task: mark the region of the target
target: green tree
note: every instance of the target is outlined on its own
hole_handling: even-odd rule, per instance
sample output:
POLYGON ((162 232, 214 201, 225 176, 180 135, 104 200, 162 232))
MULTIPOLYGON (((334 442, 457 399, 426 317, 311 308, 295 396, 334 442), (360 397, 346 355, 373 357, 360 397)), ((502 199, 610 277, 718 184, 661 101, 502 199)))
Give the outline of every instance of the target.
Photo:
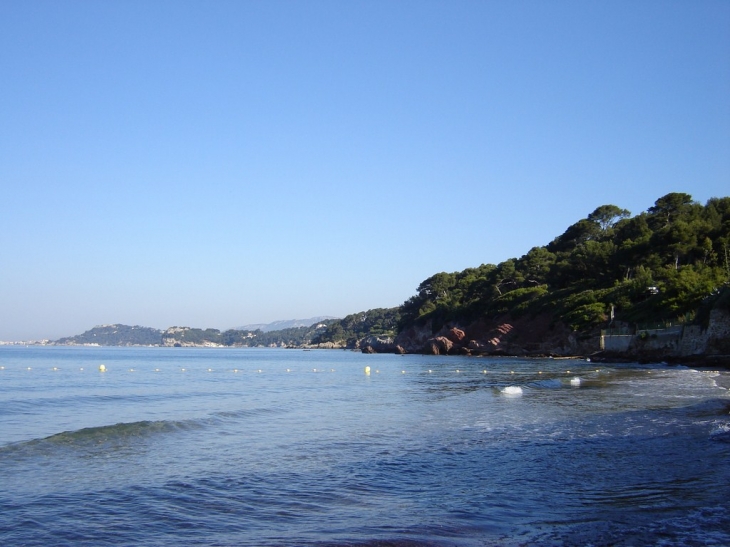
POLYGON ((598 223, 602 232, 606 232, 616 224, 620 220, 629 217, 631 213, 627 209, 622 209, 614 205, 602 205, 594 210, 591 214, 588 215, 588 220, 598 223))

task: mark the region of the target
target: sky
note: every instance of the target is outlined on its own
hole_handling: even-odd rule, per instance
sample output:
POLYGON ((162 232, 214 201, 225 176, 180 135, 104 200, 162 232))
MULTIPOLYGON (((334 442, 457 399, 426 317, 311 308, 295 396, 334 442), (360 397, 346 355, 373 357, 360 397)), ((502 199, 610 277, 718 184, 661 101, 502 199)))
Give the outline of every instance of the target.
POLYGON ((323 315, 336 316, 402 304, 429 276, 522 256, 532 247, 546 244, 602 204, 615 204, 638 215, 668 192, 687 192, 699 202, 730 195, 730 2, 722 1, 363 1, 320 1, 2 0, 0 4, 0 340, 58 339, 103 324, 220 328, 323 315))

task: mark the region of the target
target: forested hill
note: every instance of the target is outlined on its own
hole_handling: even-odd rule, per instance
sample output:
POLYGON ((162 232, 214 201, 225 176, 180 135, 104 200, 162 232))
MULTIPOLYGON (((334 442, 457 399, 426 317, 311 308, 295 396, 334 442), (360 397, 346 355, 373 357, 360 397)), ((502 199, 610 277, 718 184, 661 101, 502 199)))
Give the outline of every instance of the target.
POLYGON ((298 347, 310 344, 313 338, 323 331, 332 320, 324 320, 309 326, 296 327, 267 332, 258 329, 246 331, 230 329, 225 331, 185 327, 171 327, 163 331, 146 327, 117 324, 97 326, 79 335, 60 339, 54 344, 65 345, 134 346, 207 347, 233 346, 238 347, 298 347))
MULTIPOLYGON (((482 336, 488 335, 489 328, 504 323, 511 328, 514 322, 539 318, 545 332, 557 332, 561 328, 578 336, 587 336, 608 325, 679 322, 706 324, 710 309, 715 305, 728 306, 727 288, 730 277, 730 197, 712 198, 704 206, 685 193, 670 193, 660 198, 646 211, 635 216, 616 205, 603 205, 573 224, 547 244, 534 247, 521 257, 508 259, 498 264, 485 264, 458 272, 434 274, 420 284, 415 295, 398 308, 379 312, 381 324, 398 322, 391 332, 406 340, 408 332, 437 333, 451 327, 465 328, 481 323, 482 336)), ((352 339, 361 334, 348 327, 347 318, 333 324, 314 341, 322 342, 352 339)))

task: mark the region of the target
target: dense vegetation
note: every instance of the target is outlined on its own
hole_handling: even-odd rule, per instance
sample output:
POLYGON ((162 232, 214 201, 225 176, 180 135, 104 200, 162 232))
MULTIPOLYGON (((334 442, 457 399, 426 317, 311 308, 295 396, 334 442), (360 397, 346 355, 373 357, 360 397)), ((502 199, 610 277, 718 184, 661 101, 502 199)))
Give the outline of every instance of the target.
POLYGON ((534 247, 521 257, 451 273, 437 273, 420 284, 415 295, 398 308, 373 310, 351 315, 330 325, 314 342, 333 342, 353 346, 357 340, 369 335, 392 336, 413 325, 430 325, 434 333, 447 324, 465 325, 482 318, 516 317, 546 313, 577 331, 587 332, 610 324, 665 324, 669 322, 707 322, 712 305, 727 306, 730 299, 730 198, 712 198, 703 206, 684 193, 671 193, 658 199, 649 210, 633 217, 630 212, 615 205, 603 205, 572 225, 546 245, 534 247))
POLYGON ((332 343, 351 347, 355 346, 357 341, 367 336, 388 337, 393 338, 396 334, 401 317, 399 308, 378 308, 363 312, 349 315, 340 320, 331 321, 327 329, 313 339, 313 343, 332 343))
POLYGON ((608 324, 613 309, 616 321, 639 322, 694 321, 721 291, 730 278, 730 198, 712 198, 703 206, 684 193, 671 193, 659 199, 648 211, 631 218, 629 211, 613 205, 603 205, 571 226, 547 245, 534 247, 521 257, 510 259, 496 265, 488 264, 458 272, 435 274, 421 283, 416 294, 402 305, 400 328, 430 321, 435 331, 447 322, 465 323, 481 317, 548 312, 577 331, 608 324))

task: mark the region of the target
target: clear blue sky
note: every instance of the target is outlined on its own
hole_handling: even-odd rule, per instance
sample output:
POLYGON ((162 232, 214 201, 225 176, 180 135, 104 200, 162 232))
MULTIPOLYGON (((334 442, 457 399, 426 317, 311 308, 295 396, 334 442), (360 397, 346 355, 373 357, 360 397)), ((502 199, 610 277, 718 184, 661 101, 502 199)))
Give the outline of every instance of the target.
POLYGON ((687 192, 699 201, 730 194, 730 3, 726 1, 283 1, 5 1, 0 2, 0 340, 59 338, 105 323, 226 328, 249 323, 347 313, 402 304, 429 275, 521 256, 533 246, 545 244, 600 205, 611 203, 639 214, 668 192, 687 192))

